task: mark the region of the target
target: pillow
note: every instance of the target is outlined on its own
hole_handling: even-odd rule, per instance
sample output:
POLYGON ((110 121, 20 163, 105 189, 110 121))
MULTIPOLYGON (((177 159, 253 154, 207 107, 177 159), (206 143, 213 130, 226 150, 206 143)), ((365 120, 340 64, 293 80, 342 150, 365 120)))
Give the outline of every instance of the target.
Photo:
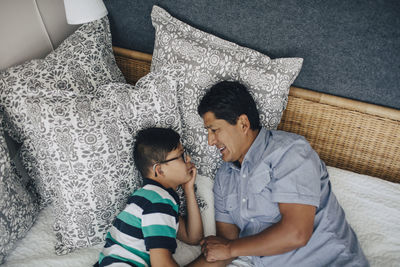
MULTIPOLYGON (((36 195, 22 184, 19 176, 11 161, 1 125, 0 126, 0 264, 4 263, 6 257, 16 245, 16 241, 24 237, 30 229, 36 219, 39 210, 38 199, 37 195, 36 195)), ((2 119, 2 115, 0 112, 0 123, 2 119)))
POLYGON ((66 254, 77 248, 92 246, 101 243, 116 214, 123 209, 130 193, 140 185, 137 172, 134 166, 132 150, 135 132, 143 127, 156 126, 172 127, 180 132, 180 122, 177 106, 176 94, 178 83, 179 70, 169 67, 143 77, 135 87, 122 83, 112 83, 99 87, 96 95, 71 91, 63 91, 56 94, 46 94, 47 89, 38 88, 37 92, 24 94, 15 99, 15 108, 9 107, 10 118, 25 117, 24 124, 18 121, 14 122, 23 135, 24 159, 28 159, 35 175, 35 181, 41 190, 41 195, 51 192, 50 198, 53 202, 55 219, 54 228, 57 239, 56 254, 66 254))
POLYGON ((348 221, 356 233, 361 246, 371 266, 397 266, 400 261, 400 184, 394 183, 377 178, 348 171, 332 167, 327 167, 329 173, 333 191, 344 210, 348 221))
POLYGON ((180 63, 186 68, 185 79, 185 86, 178 91, 179 107, 182 119, 182 132, 185 145, 191 153, 193 161, 199 169, 199 173, 213 178, 216 170, 222 161, 219 153, 215 147, 209 147, 207 143, 207 133, 204 128, 202 119, 197 113, 197 107, 207 88, 221 80, 237 80, 247 86, 254 98, 260 113, 261 124, 266 128, 275 129, 279 123, 282 113, 286 106, 290 86, 297 76, 302 66, 302 58, 283 58, 271 60, 269 57, 251 49, 243 47, 192 27, 173 17, 163 9, 154 5, 151 15, 153 25, 156 31, 151 70, 157 70, 163 66, 174 63, 180 63))
MULTIPOLYGON (((64 91, 71 91, 85 93, 95 93, 98 89, 100 85, 112 82, 126 82, 121 72, 117 67, 112 49, 111 36, 108 18, 105 17, 100 20, 85 24, 78 28, 74 33, 61 43, 59 47, 48 55, 43 59, 35 59, 20 65, 11 67, 0 72, 0 104, 7 106, 14 104, 15 99, 22 95, 30 94, 34 95, 53 94, 60 94, 64 91)), ((6 129, 13 138, 21 143, 23 138, 19 133, 21 129, 14 130, 15 124, 10 124, 6 129)), ((12 119, 21 121, 21 125, 26 117, 14 117, 12 119)), ((6 115, 9 115, 6 108, 6 115)))
MULTIPOLYGON (((43 59, 33 60, 0 72, 0 105, 4 107, 7 122, 5 128, 10 136, 20 143, 38 131, 44 130, 46 126, 41 119, 41 109, 46 108, 39 104, 39 98, 58 99, 54 102, 53 119, 57 119, 67 111, 63 105, 63 99, 72 93, 93 94, 99 90, 100 85, 107 84, 111 82, 124 82, 125 80, 116 64, 112 49, 108 18, 105 18, 83 25, 63 42, 58 48, 43 59)), ((53 183, 52 180, 57 172, 52 165, 46 166, 46 173, 41 172, 42 177, 36 177, 40 175, 31 167, 31 161, 35 161, 45 154, 49 143, 43 142, 34 144, 38 148, 37 155, 30 154, 32 144, 23 146, 21 152, 25 156, 24 161, 30 177, 39 182, 37 185, 41 194, 41 205, 45 206, 50 202, 55 193, 48 185, 53 183), (45 181, 43 177, 47 177, 45 181)), ((80 108, 84 109, 86 103, 80 102, 80 108)), ((81 97, 82 102, 87 100, 81 97)), ((85 116, 84 111, 81 116, 85 116)))

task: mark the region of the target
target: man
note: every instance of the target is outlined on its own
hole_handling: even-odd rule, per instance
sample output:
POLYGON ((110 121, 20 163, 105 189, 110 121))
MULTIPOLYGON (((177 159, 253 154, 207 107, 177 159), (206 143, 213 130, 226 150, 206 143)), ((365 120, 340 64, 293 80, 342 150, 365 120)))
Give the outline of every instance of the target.
POLYGON ((218 148, 225 163, 221 166, 216 175, 214 189, 215 212, 217 235, 208 237, 202 241, 202 254, 191 266, 225 266, 237 257, 241 260, 247 261, 250 266, 369 266, 354 232, 346 221, 344 213, 332 192, 326 167, 304 137, 287 132, 268 130, 260 126, 259 117, 255 102, 244 86, 237 82, 224 81, 213 86, 201 100, 198 111, 208 132, 208 144, 218 148), (251 256, 243 258, 239 256, 251 256))

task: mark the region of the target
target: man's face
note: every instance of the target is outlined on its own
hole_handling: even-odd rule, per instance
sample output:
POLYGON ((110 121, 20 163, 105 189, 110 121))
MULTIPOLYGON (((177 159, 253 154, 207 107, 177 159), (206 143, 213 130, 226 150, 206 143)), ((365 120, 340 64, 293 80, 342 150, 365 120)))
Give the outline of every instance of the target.
POLYGON ((245 144, 246 138, 242 127, 239 121, 234 125, 232 125, 226 121, 221 119, 216 118, 213 112, 206 112, 203 116, 204 125, 208 132, 208 143, 211 147, 215 145, 220 152, 224 161, 228 162, 232 162, 239 161, 241 164, 248 149, 245 144))

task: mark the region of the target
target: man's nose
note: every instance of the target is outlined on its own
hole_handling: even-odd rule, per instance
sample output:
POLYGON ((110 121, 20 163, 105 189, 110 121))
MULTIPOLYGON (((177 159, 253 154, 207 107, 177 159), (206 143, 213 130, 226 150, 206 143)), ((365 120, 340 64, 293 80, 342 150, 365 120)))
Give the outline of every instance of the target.
POLYGON ((216 144, 215 139, 215 138, 214 134, 210 133, 208 135, 208 145, 211 146, 215 145, 216 144))

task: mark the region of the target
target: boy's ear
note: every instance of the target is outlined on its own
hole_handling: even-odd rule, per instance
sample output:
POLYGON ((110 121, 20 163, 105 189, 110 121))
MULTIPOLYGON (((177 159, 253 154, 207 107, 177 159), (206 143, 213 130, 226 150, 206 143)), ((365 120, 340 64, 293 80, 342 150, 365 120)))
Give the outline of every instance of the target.
POLYGON ((161 167, 161 165, 157 164, 154 169, 155 177, 162 176, 163 174, 161 167))

